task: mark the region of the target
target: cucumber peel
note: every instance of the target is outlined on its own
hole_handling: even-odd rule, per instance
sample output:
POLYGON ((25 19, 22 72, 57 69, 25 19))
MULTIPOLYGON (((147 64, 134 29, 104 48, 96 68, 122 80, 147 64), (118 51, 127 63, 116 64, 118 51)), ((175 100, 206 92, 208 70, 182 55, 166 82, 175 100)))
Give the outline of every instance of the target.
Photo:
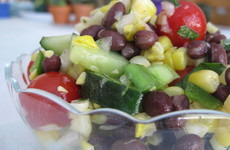
POLYGON ((90 99, 93 102, 100 105, 100 106, 108 108, 114 108, 123 111, 132 115, 133 115, 139 112, 141 100, 143 95, 142 95, 141 91, 138 90, 128 86, 124 85, 117 81, 106 77, 107 76, 97 74, 89 71, 86 71, 86 77, 85 82, 82 86, 80 91, 82 98, 86 99, 90 99))
POLYGON ((96 72, 101 74, 105 74, 111 77, 120 77, 124 72, 124 65, 125 67, 128 63, 128 61, 122 56, 114 52, 107 52, 98 48, 94 48, 88 47, 81 45, 75 45, 71 48, 70 59, 73 63, 82 65, 85 68, 91 71, 96 72))
POLYGON ((40 41, 40 45, 46 50, 53 50, 56 55, 60 56, 64 50, 69 49, 70 49, 70 46, 71 48, 73 38, 77 36, 77 34, 73 33, 71 34, 55 36, 49 36, 45 37, 47 36, 42 37, 42 39, 40 41))

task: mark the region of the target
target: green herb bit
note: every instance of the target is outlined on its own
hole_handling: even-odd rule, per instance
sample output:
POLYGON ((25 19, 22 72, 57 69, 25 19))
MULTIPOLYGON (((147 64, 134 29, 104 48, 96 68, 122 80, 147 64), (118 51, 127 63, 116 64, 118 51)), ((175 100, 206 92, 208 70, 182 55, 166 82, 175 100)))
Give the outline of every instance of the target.
POLYGON ((172 0, 172 3, 177 7, 181 5, 178 0, 172 0))
POLYGON ((188 39, 192 41, 193 40, 197 39, 200 35, 198 33, 187 26, 186 25, 182 25, 184 26, 181 26, 177 33, 182 37, 186 39, 188 39))
POLYGON ((221 41, 221 45, 223 46, 225 50, 230 50, 230 39, 226 39, 221 41))

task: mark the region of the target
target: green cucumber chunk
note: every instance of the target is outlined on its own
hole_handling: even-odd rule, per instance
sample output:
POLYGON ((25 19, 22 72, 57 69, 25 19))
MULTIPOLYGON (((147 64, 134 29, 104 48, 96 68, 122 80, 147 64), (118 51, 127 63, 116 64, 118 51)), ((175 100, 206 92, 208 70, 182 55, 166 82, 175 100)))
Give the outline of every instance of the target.
POLYGON ((122 56, 114 52, 107 52, 103 50, 95 48, 88 47, 80 45, 75 45, 71 48, 70 59, 73 63, 82 65, 82 66, 91 71, 96 72, 101 74, 105 74, 111 77, 120 77, 124 72, 124 65, 125 67, 128 63, 128 61, 122 56))
POLYGON ((163 87, 171 82, 176 79, 180 77, 179 76, 172 68, 165 64, 155 64, 157 65, 153 65, 147 68, 148 70, 155 79, 157 82, 157 89, 159 89, 163 87))
POLYGON ((136 88, 137 88, 143 92, 146 92, 157 89, 156 88, 156 82, 155 80, 148 71, 146 67, 136 64, 130 64, 126 66, 125 67, 125 74, 129 81, 134 84, 136 88))
POLYGON ((39 51, 37 56, 36 57, 35 61, 34 62, 29 71, 31 74, 35 69, 36 71, 36 75, 39 75, 43 73, 42 68, 42 63, 45 57, 42 51, 39 51))
POLYGON ((202 63, 195 68, 183 78, 180 82, 175 85, 178 86, 184 89, 186 88, 188 83, 188 79, 191 73, 196 72, 201 70, 205 70, 205 69, 214 71, 215 72, 219 75, 224 71, 226 67, 223 64, 219 63, 202 63))
POLYGON ((107 76, 97 74, 92 72, 86 71, 86 76, 85 83, 82 85, 81 90, 81 94, 82 98, 87 99, 87 98, 91 100, 93 102, 98 104, 103 107, 110 108, 114 108, 125 112, 133 115, 139 112, 140 103, 143 95, 142 94, 139 90, 126 86, 115 80, 105 77, 107 76))
POLYGON ((74 33, 66 35, 53 36, 45 37, 44 38, 43 36, 41 40, 40 41, 40 45, 46 50, 53 50, 55 54, 60 56, 62 52, 66 49, 70 49, 72 41, 72 39, 78 35, 74 33))
POLYGON ((198 86, 197 86, 194 84, 190 82, 189 81, 185 90, 185 95, 192 101, 198 102, 199 104, 205 108, 210 109, 217 109, 223 105, 221 101, 208 93, 204 90, 198 86))

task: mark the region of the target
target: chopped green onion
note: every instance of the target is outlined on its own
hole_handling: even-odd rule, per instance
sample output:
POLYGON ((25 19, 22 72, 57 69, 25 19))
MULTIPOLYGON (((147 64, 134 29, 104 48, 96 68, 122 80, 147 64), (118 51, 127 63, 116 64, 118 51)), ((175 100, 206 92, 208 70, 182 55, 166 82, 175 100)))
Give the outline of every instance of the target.
POLYGON ((186 39, 193 40, 197 39, 200 35, 198 33, 187 26, 186 25, 182 25, 184 26, 181 26, 177 33, 182 37, 186 39))
POLYGON ((225 39, 224 41, 223 39, 221 43, 225 50, 230 50, 230 39, 225 39))

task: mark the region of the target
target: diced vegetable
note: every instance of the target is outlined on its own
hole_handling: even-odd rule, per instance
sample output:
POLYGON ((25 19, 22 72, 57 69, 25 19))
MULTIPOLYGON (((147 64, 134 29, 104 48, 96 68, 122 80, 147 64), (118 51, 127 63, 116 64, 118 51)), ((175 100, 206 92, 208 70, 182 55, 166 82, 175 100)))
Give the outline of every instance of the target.
POLYGON ((30 80, 32 80, 39 75, 42 74, 43 70, 42 72, 42 64, 44 57, 44 55, 42 51, 39 51, 33 64, 29 71, 30 71, 30 77, 29 75, 30 80))
POLYGON ((189 76, 188 81, 191 82, 196 85, 200 87, 209 93, 211 93, 215 92, 218 87, 220 82, 219 81, 219 77, 217 73, 211 70, 199 70, 201 71, 194 72, 189 76))
POLYGON ((148 72, 147 68, 144 67, 140 65, 134 64, 130 64, 125 67, 125 74, 128 79, 140 90, 143 92, 147 92, 156 89, 156 82, 152 75, 148 72))
POLYGON ((182 80, 177 84, 175 85, 182 87, 184 90, 187 86, 188 81, 188 77, 189 77, 191 73, 196 72, 201 70, 205 70, 205 69, 214 71, 215 72, 219 75, 225 70, 225 66, 223 64, 219 63, 202 63, 195 68, 182 79, 184 80, 182 80))
POLYGON ((188 82, 187 86, 185 90, 185 95, 192 101, 198 102, 201 105, 205 108, 210 109, 217 109, 222 106, 222 105, 221 101, 211 95, 201 88, 192 83, 188 82))
POLYGON ((154 65, 153 65, 147 68, 148 70, 155 79, 156 82, 157 80, 157 89, 161 88, 166 85, 173 81, 174 80, 180 76, 171 68, 168 65, 164 64, 156 64, 154 65))
MULTIPOLYGON (((114 77, 118 77, 124 73, 124 65, 125 67, 128 63, 128 62, 125 58, 118 54, 114 52, 107 52, 98 48, 94 47, 92 47, 92 42, 90 47, 88 44, 94 39, 90 39, 92 40, 82 40, 82 41, 87 43, 75 43, 71 50, 70 59, 73 63, 82 65, 84 67, 89 70, 110 76, 114 77)), ((84 36, 80 37, 77 38, 83 38, 84 36)), ((89 36, 87 36, 90 38, 93 38, 89 36)), ((81 41, 81 40, 77 40, 80 41, 81 41)))
POLYGON ((72 38, 77 36, 77 34, 73 33, 72 34, 57 36, 42 37, 42 39, 40 41, 40 45, 46 50, 52 50, 54 51, 56 55, 61 55, 62 52, 66 49, 70 49, 72 38))
POLYGON ((100 75, 87 71, 86 72, 86 77, 85 82, 82 86, 81 91, 81 96, 84 98, 89 98, 91 101, 96 103, 103 107, 115 108, 116 109, 121 110, 130 114, 135 114, 139 112, 140 102, 142 98, 143 95, 140 91, 122 84, 117 81, 108 78, 102 75, 100 75))

